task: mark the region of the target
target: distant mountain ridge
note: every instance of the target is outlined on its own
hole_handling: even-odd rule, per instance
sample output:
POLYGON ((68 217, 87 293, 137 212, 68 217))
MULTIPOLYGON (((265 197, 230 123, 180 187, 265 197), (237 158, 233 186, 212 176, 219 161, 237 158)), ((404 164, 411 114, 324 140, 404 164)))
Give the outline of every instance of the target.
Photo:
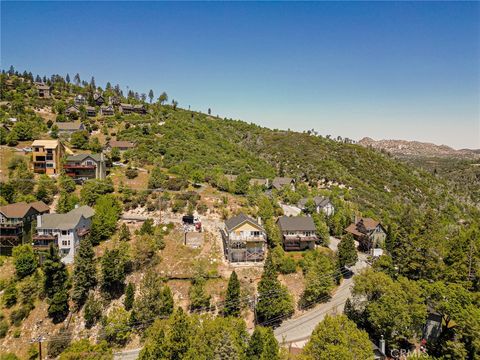
POLYGON ((480 150, 476 150, 466 149, 456 150, 448 146, 416 141, 396 140, 375 140, 366 136, 357 143, 363 146, 373 148, 379 150, 383 150, 395 156, 402 157, 444 157, 472 159, 480 158, 480 150))

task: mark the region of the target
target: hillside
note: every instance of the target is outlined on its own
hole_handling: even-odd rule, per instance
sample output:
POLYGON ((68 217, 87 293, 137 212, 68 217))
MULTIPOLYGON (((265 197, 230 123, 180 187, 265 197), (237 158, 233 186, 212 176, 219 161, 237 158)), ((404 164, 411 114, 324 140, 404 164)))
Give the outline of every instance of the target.
POLYGON ((448 146, 416 141, 396 140, 374 140, 368 137, 366 137, 357 142, 363 146, 385 151, 394 156, 411 158, 412 157, 434 157, 449 158, 472 159, 476 159, 480 157, 477 150, 464 149, 456 150, 448 146))

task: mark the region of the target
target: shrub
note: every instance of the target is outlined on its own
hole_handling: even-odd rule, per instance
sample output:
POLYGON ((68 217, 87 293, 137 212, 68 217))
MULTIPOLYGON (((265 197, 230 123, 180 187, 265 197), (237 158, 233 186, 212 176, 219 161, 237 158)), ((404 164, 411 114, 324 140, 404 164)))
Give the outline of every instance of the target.
POLYGON ((137 177, 138 175, 138 170, 135 168, 128 167, 125 172, 125 175, 128 179, 132 179, 137 177))
POLYGON ((13 325, 18 326, 19 326, 24 319, 28 316, 30 312, 33 308, 33 305, 29 304, 23 306, 18 309, 14 310, 10 313, 10 320, 13 325))
POLYGON ((5 319, 1 319, 0 322, 0 339, 5 337, 8 332, 9 327, 8 323, 5 319))
POLYGON ((58 333, 51 338, 48 343, 47 350, 49 357, 55 358, 61 354, 71 343, 71 332, 63 328, 58 331, 58 333))

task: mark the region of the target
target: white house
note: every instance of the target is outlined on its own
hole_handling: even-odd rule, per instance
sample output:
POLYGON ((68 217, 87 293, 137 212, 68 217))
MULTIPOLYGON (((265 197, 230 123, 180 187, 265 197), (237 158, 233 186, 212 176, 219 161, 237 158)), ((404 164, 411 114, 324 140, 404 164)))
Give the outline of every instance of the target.
MULTIPOLYGON (((334 214, 335 209, 329 198, 320 196, 316 196, 312 199, 315 204, 315 208, 317 213, 323 212, 326 216, 330 216, 334 214)), ((305 210, 305 206, 307 202, 310 199, 306 198, 304 198, 299 201, 298 206, 300 209, 305 210)))
POLYGON ((36 229, 37 233, 33 238, 35 250, 44 250, 49 247, 50 242, 55 241, 58 248, 61 259, 65 264, 69 264, 73 263, 75 254, 81 240, 89 232, 94 211, 90 206, 82 206, 76 208, 65 214, 46 214, 37 216, 37 225, 36 229))

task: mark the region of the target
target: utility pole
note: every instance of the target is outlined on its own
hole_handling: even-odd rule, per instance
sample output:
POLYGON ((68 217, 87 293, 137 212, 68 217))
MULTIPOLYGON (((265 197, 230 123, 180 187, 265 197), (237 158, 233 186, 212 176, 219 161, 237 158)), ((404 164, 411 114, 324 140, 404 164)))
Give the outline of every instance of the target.
POLYGON ((41 335, 37 337, 32 339, 30 342, 33 343, 38 343, 39 349, 39 359, 41 360, 42 358, 42 342, 43 342, 47 339, 41 335))

